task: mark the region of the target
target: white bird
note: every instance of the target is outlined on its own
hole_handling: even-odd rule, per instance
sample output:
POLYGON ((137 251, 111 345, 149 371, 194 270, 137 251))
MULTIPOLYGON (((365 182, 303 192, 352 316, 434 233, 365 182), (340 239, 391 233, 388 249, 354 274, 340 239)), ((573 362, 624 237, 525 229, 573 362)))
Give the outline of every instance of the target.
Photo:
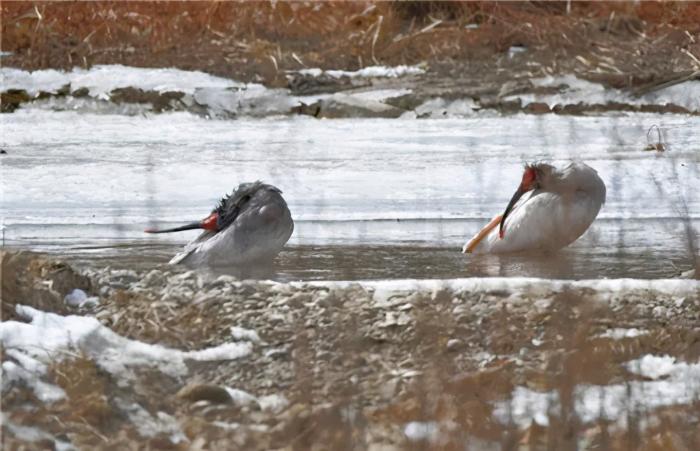
POLYGON ((167 233, 195 229, 206 230, 187 245, 183 251, 171 259, 170 264, 182 263, 191 266, 234 266, 260 261, 270 260, 278 254, 289 239, 293 231, 294 225, 289 209, 278 188, 258 181, 253 183, 243 183, 230 195, 223 198, 207 218, 175 228, 163 230, 147 229, 145 233, 167 233))
POLYGON ((548 164, 541 163, 526 165, 521 183, 502 215, 497 216, 468 242, 463 246, 463 252, 479 254, 490 253, 504 253, 526 251, 553 251, 569 245, 581 236, 593 222, 605 201, 606 187, 594 169, 581 162, 573 162, 562 168, 556 168, 548 164))

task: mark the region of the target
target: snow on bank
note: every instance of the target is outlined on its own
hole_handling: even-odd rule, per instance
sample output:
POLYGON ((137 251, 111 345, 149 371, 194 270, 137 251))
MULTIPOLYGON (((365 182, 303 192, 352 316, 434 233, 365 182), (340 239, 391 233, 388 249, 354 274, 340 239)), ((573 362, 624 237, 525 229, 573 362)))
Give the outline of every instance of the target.
MULTIPOLYGON (((584 422, 590 422, 602 418, 610 420, 624 419, 626 413, 632 411, 641 412, 665 406, 689 404, 697 400, 700 395, 700 363, 689 364, 682 362, 677 363, 673 357, 647 355, 639 359, 627 362, 625 366, 631 372, 654 379, 650 381, 630 381, 624 384, 601 385, 579 385, 574 390, 574 409, 578 417, 584 422)), ((498 402, 493 415, 501 422, 508 423, 511 419, 521 427, 528 427, 532 421, 544 426, 549 425, 549 415, 559 416, 562 411, 557 392, 539 392, 523 387, 518 387, 512 392, 510 401, 498 402)))
POLYGON ((690 365, 684 362, 676 362, 676 358, 668 355, 660 356, 646 355, 641 358, 627 363, 626 367, 629 372, 654 380, 670 376, 673 379, 687 379, 695 375, 695 379, 700 378, 700 364, 690 365))
MULTIPOLYGON (((187 375, 186 361, 218 361, 238 359, 248 355, 253 351, 251 341, 259 340, 255 331, 240 328, 232 329, 233 337, 248 341, 237 343, 228 343, 196 351, 183 351, 137 341, 120 336, 98 322, 95 318, 71 315, 65 316, 40 311, 30 307, 17 305, 16 312, 30 322, 8 321, 0 323, 0 344, 11 359, 2 362, 2 393, 8 391, 17 383, 22 383, 32 390, 40 401, 50 403, 64 399, 67 395, 61 388, 41 380, 47 373, 47 364, 61 360, 65 357, 85 356, 93 361, 102 369, 113 375, 120 385, 129 386, 134 375, 133 367, 150 367, 174 377, 187 375)), ((154 417, 139 404, 115 398, 115 403, 137 428, 142 437, 153 437, 165 433, 175 445, 186 440, 175 418, 164 412, 157 412, 154 417)), ((275 398, 252 398, 262 406, 275 405, 283 402, 275 398)))
POLYGON ((533 295, 543 295, 553 292, 560 292, 570 289, 593 289, 601 295, 609 295, 618 294, 633 290, 645 290, 675 296, 681 296, 700 297, 700 281, 684 279, 597 279, 575 281, 521 277, 475 277, 458 279, 410 279, 355 281, 338 281, 294 282, 290 284, 299 287, 306 285, 313 286, 345 288, 357 284, 374 292, 375 299, 387 299, 392 293, 407 291, 425 291, 434 293, 440 290, 448 290, 454 292, 466 291, 470 292, 481 291, 501 291, 522 292, 533 295))
MULTIPOLYGON (((31 369, 23 367, 22 364, 29 363, 29 367, 38 368, 31 358, 18 352, 14 348, 8 351, 16 351, 11 356, 19 360, 20 364, 10 361, 6 361, 2 363, 2 393, 6 392, 13 383, 22 382, 33 391, 35 396, 42 402, 47 403, 55 402, 65 398, 66 394, 64 390, 57 386, 45 382, 39 379, 36 373, 31 371, 31 369)), ((46 370, 42 369, 39 374, 45 374, 46 370)))
POLYGON ((596 336, 599 338, 609 338, 615 340, 621 340, 627 338, 635 338, 641 336, 647 335, 649 332, 635 328, 613 328, 607 330, 603 333, 596 336))
MULTIPOLYGON (((68 72, 51 69, 30 72, 13 68, 0 68, 0 90, 25 90, 31 97, 43 92, 56 93, 67 85, 70 92, 86 89, 89 96, 56 96, 38 101, 36 106, 54 109, 76 109, 99 110, 105 107, 99 101, 109 100, 113 90, 120 88, 134 88, 150 93, 178 92, 185 95, 178 98, 179 102, 169 98, 157 101, 172 101, 170 108, 194 111, 201 115, 203 111, 214 117, 289 115, 300 102, 309 103, 327 98, 329 93, 312 96, 292 96, 290 89, 274 89, 253 83, 243 83, 197 71, 188 71, 171 68, 145 68, 116 65, 98 65, 89 69, 75 68, 68 72)), ((596 105, 612 103, 627 105, 677 105, 694 112, 700 111, 700 80, 690 80, 636 97, 622 90, 606 89, 603 85, 580 79, 573 75, 533 79, 529 87, 541 92, 506 96, 505 101, 520 100, 523 106, 535 102, 548 104, 550 108, 556 105, 596 105)), ((435 97, 425 99, 421 105, 404 113, 405 117, 468 117, 501 114, 497 104, 485 107, 475 100, 475 95, 454 99, 454 90, 449 98, 435 97)), ((396 67, 370 66, 356 71, 309 69, 288 72, 305 76, 361 79, 376 78, 393 79, 426 73, 426 67, 401 65, 396 67)), ((391 89, 360 88, 343 92, 358 102, 380 101, 410 93, 398 85, 391 89)), ((121 92, 115 102, 121 106, 120 111, 124 112, 124 104, 132 105, 145 103, 144 98, 135 98, 121 92)), ((127 110, 125 114, 138 114, 139 111, 127 110)))
MULTIPOLYGON (((265 91, 276 91, 254 83, 243 83, 229 79, 215 76, 199 71, 189 71, 172 68, 146 68, 117 65, 97 65, 89 69, 75 68, 68 72, 53 69, 37 70, 32 72, 14 68, 0 68, 0 90, 24 90, 33 97, 41 92, 56 93, 66 85, 70 85, 70 92, 85 88, 91 96, 105 100, 109 98, 109 92, 119 88, 136 88, 145 91, 153 91, 161 93, 171 91, 192 94, 199 90, 209 90, 215 92, 245 90, 261 93, 265 91)), ((396 78, 401 76, 426 73, 424 68, 403 65, 398 67, 372 66, 356 71, 305 69, 297 73, 315 76, 325 74, 335 78, 343 77, 376 78, 396 78)))
MULTIPOLYGON (((23 354, 25 363, 29 362, 34 365, 60 360, 67 355, 82 354, 91 359, 103 369, 117 376, 124 384, 133 374, 130 367, 141 366, 153 367, 168 375, 175 377, 187 374, 186 361, 211 361, 239 359, 252 353, 252 346, 250 342, 236 343, 228 343, 196 351, 183 351, 137 341, 120 336, 98 322, 95 318, 71 315, 65 316, 43 312, 27 306, 16 306, 17 313, 31 322, 8 321, 0 323, 0 344, 7 350, 14 350, 23 354)), ((24 364, 26 370, 31 370, 24 364)))
MULTIPOLYGON (((216 117, 235 117, 244 116, 261 117, 290 114, 301 103, 311 103, 327 98, 329 94, 306 96, 293 96, 289 89, 268 88, 262 85, 253 83, 243 83, 197 71, 187 71, 170 68, 155 69, 112 65, 99 65, 87 70, 79 68, 66 72, 50 69, 31 72, 13 68, 0 68, 0 91, 23 90, 35 98, 41 91, 56 94, 67 86, 69 95, 44 98, 24 106, 54 110, 72 110, 133 115, 153 109, 153 105, 144 105, 146 98, 151 102, 166 102, 173 109, 184 109, 216 117), (108 102, 117 88, 134 88, 150 94, 172 92, 184 94, 177 99, 152 97, 124 97, 121 92, 115 102, 108 102), (86 88, 88 96, 76 96, 75 92, 86 88)), ((362 89, 353 93, 346 92, 345 96, 363 106, 410 93, 409 89, 362 89)), ((404 66, 394 68, 380 67, 369 67, 357 72, 347 72, 348 76, 367 77, 397 77, 403 74, 414 73, 423 69, 404 66)), ((337 76, 345 71, 329 71, 337 76)))
MULTIPOLYGON (((18 89, 25 90, 31 95, 35 95, 42 91, 55 93, 64 86, 69 84, 72 91, 84 88, 88 89, 91 96, 106 99, 113 89, 131 87, 149 91, 165 92, 174 91, 193 94, 196 89, 211 88, 223 89, 232 88, 243 88, 247 85, 229 79, 218 77, 199 71, 188 71, 171 68, 151 68, 129 67, 121 65, 97 65, 87 70, 80 68, 75 68, 69 72, 60 71, 52 69, 40 70, 30 72, 13 68, 0 68, 0 83, 3 91, 10 89, 18 89)), ((250 86, 261 87, 261 85, 251 85, 250 86)))
POLYGON ((413 421, 408 423, 404 427, 404 435, 411 441, 428 441, 434 443, 438 442, 440 438, 440 425, 435 422, 425 422, 413 421))
POLYGON ((559 88, 559 92, 546 94, 535 94, 531 93, 519 94, 506 97, 506 100, 515 100, 520 99, 523 105, 536 102, 546 103, 550 108, 558 104, 567 105, 581 103, 585 105, 606 104, 610 102, 633 105, 661 105, 672 104, 683 107, 691 111, 700 111, 700 80, 691 80, 654 91, 638 97, 633 96, 621 90, 613 89, 606 89, 603 85, 581 79, 573 75, 564 76, 549 76, 532 80, 535 87, 542 88, 559 88))
POLYGON ((45 449, 46 442, 53 442, 53 449, 56 451, 74 451, 76 448, 69 443, 58 439, 52 435, 36 427, 18 425, 11 421, 8 415, 4 412, 0 412, 0 423, 10 434, 18 439, 23 441, 37 444, 37 449, 45 449), (43 442, 41 448, 37 442, 43 442))
POLYGON ((303 75, 307 75, 315 77, 326 75, 335 78, 345 77, 356 78, 396 78, 408 75, 418 75, 426 73, 426 69, 420 66, 414 66, 400 65, 395 67, 379 66, 368 66, 356 71, 334 70, 324 70, 317 68, 304 69, 293 72, 303 75))
POLYGON ((241 406, 255 404, 262 410, 266 411, 279 412, 289 405, 289 401, 283 396, 278 394, 274 394, 257 397, 243 390, 227 387, 224 388, 235 404, 241 406))
MULTIPOLYGON (((67 396, 63 389, 42 380, 47 376, 49 364, 68 358, 84 356, 112 375, 117 383, 125 387, 131 386, 136 375, 133 371, 136 367, 149 367, 173 377, 188 375, 187 361, 219 361, 239 359, 250 354, 254 343, 260 343, 259 335, 253 330, 232 326, 231 333, 234 340, 240 341, 194 351, 184 351, 146 343, 122 337, 98 322, 95 318, 72 315, 64 316, 40 311, 30 307, 17 305, 16 313, 30 322, 8 321, 0 322, 0 345, 4 350, 6 359, 2 364, 2 392, 6 393, 18 384, 22 384, 33 391, 39 401, 49 404, 63 399, 67 396)), ((116 396, 111 400, 117 408, 133 423, 141 437, 150 438, 165 434, 174 445, 187 441, 176 418, 168 413, 159 411, 152 414, 138 403, 116 396)), ((279 411, 289 403, 283 396, 273 394, 258 398, 244 391, 226 388, 232 398, 241 404, 255 402, 262 410, 279 411)), ((34 436, 41 438, 51 438, 47 433, 18 426, 10 430, 15 436, 32 442, 34 436)))
POLYGON ((120 410, 126 414, 129 419, 135 426, 140 436, 146 438, 150 438, 155 437, 161 434, 166 434, 169 438, 172 444, 176 444, 188 441, 179 424, 176 418, 164 412, 160 411, 152 416, 147 410, 137 403, 132 403, 117 399, 115 403, 120 410))

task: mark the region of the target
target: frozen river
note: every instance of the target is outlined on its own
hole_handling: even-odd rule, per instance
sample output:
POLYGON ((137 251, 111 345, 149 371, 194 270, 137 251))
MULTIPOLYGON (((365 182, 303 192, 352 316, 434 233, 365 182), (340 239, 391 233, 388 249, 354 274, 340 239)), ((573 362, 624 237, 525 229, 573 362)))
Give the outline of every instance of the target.
POLYGON ((0 116, 1 139, 2 214, 4 246, 48 251, 83 260, 104 260, 115 266, 162 263, 197 232, 152 237, 141 232, 150 225, 164 226, 205 217, 217 200, 243 181, 262 180, 282 188, 296 222, 294 235, 275 267, 260 275, 280 279, 330 279, 466 277, 474 275, 515 275, 569 278, 628 277, 672 277, 693 265, 688 241, 697 240, 700 223, 700 116, 635 114, 616 117, 535 116, 529 115, 451 119, 354 119, 320 120, 308 117, 229 120, 209 120, 187 113, 134 116, 22 109, 0 116), (519 182, 524 161, 547 160, 557 163, 579 158, 597 170, 607 186, 607 201, 593 227, 571 247, 553 256, 464 256, 459 251, 462 244, 490 218, 502 212, 519 182), (655 123, 664 131, 667 152, 645 152, 647 129, 655 123))

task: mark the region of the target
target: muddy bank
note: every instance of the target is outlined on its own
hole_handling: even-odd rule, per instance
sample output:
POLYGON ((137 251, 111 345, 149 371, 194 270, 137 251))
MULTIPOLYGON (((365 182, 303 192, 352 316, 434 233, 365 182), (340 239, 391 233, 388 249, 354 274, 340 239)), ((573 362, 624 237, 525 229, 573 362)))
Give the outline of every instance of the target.
POLYGON ((249 281, 182 270, 147 269, 139 271, 86 268, 77 272, 38 255, 3 254, 3 312, 16 312, 2 322, 4 446, 51 444, 87 449, 138 446, 213 449, 325 448, 398 449, 416 445, 437 448, 468 445, 472 449, 509 449, 515 446, 578 446, 582 448, 624 449, 632 444, 668 440, 697 448, 697 395, 700 388, 700 337, 696 326, 700 317, 700 286, 692 280, 618 281, 563 283, 536 279, 467 279, 463 281, 288 284, 249 281), (64 301, 84 276, 85 304, 64 301), (7 284, 18 273, 17 286, 7 284))
POLYGON ((671 75, 662 84, 654 84, 635 90, 612 88, 574 76, 521 77, 505 82, 497 80, 435 80, 433 68, 424 64, 419 66, 372 66, 356 71, 336 71, 306 70, 289 72, 287 88, 268 88, 260 84, 240 82, 203 73, 168 68, 152 69, 114 65, 98 66, 90 70, 76 68, 71 71, 46 70, 31 72, 10 68, 2 68, 2 111, 9 114, 19 108, 33 108, 133 115, 174 111, 186 111, 206 117, 233 119, 243 117, 306 115, 319 118, 435 118, 524 114, 592 115, 646 112, 700 115, 700 71, 689 71, 671 75))

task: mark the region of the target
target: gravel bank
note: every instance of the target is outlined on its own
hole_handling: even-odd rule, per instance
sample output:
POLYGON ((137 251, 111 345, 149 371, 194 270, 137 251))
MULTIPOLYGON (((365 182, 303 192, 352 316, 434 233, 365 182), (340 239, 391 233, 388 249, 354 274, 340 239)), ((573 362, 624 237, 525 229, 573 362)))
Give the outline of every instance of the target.
POLYGON ((584 450, 605 439, 612 448, 632 438, 669 434, 689 447, 698 446, 696 400, 669 397, 660 403, 635 398, 634 383, 648 391, 673 382, 694 391, 700 381, 693 369, 700 357, 700 282, 689 280, 560 282, 536 279, 470 279, 446 281, 401 281, 362 283, 277 283, 240 280, 190 271, 85 269, 81 271, 31 253, 3 254, 3 388, 5 443, 11 447, 35 441, 69 442, 79 448, 105 448, 117 443, 133 448, 147 439, 150 447, 270 449, 278 447, 396 449, 416 444, 444 447, 467 443, 478 449, 499 449, 530 440, 576 441, 584 450), (588 386, 617 388, 621 383, 633 387, 625 399, 609 398, 611 416, 593 422, 581 403, 565 401, 584 395, 588 386), (73 342, 44 355, 33 352, 17 338, 16 328, 43 335, 46 348, 53 339, 45 330, 49 318, 56 334, 72 332, 73 342), (537 412, 537 403, 523 410, 523 391, 557 397, 556 408, 537 412), (93 301, 77 307, 64 304, 64 296, 80 286, 93 301), (650 362, 657 372, 634 372, 635 362, 650 362), (690 368, 674 379, 674 364, 690 368), (574 434, 564 435, 556 426, 566 425, 574 434), (643 421, 633 428, 623 417, 643 421), (40 311, 61 313, 51 319, 40 311), (220 352, 235 346, 241 353, 220 352), (86 320, 93 324, 79 336, 86 320), (662 358, 666 369, 652 363, 662 358), (168 365, 157 359, 168 354, 168 365), (177 355, 183 366, 172 366, 177 355), (37 312, 17 305, 36 306, 37 312))

